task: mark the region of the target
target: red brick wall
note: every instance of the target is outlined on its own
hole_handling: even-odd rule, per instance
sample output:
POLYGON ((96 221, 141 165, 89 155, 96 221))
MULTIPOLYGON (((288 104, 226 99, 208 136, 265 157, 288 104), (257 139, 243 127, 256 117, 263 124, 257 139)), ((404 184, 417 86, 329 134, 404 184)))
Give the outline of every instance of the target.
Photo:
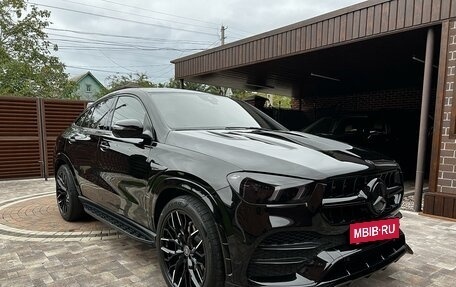
POLYGON ((421 105, 421 89, 407 88, 409 89, 399 89, 383 90, 347 95, 342 95, 327 97, 323 97, 305 98, 300 100, 295 98, 292 101, 292 109, 299 110, 299 104, 301 101, 301 110, 305 112, 311 112, 328 109, 344 112, 362 112, 384 110, 396 110, 400 109, 415 110, 419 110, 421 105))
POLYGON ((453 193, 456 194, 456 142, 455 140, 456 136, 453 125, 456 118, 452 111, 456 89, 455 85, 456 67, 456 22, 451 21, 449 26, 448 39, 448 52, 446 56, 446 64, 444 84, 445 84, 444 91, 441 133, 441 141, 439 162, 437 186, 437 192, 453 193))
POLYGON ((456 132, 455 128, 456 122, 456 101, 454 98, 456 95, 455 87, 456 71, 456 20, 442 22, 438 75, 437 98, 435 109, 435 114, 432 158, 429 185, 430 192, 424 194, 424 202, 423 213, 428 214, 447 217, 456 219, 456 132))

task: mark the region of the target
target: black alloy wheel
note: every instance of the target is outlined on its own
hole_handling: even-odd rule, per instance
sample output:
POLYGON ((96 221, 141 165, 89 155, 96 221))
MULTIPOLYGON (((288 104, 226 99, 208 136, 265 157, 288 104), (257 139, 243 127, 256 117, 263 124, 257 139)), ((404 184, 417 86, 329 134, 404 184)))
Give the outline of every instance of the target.
POLYGON ((202 286, 205 276, 205 272, 206 254, 204 249, 203 240, 199 235, 199 230, 197 229, 189 216, 178 211, 174 211, 168 216, 165 224, 163 237, 161 238, 162 244, 161 250, 164 254, 164 259, 168 269, 168 273, 172 275, 171 281, 178 286, 202 286))
POLYGON ((74 221, 80 219, 84 214, 83 207, 78 198, 78 195, 74 181, 73 176, 67 165, 61 165, 56 174, 56 198, 60 213, 63 219, 67 221, 74 221))
POLYGON ((206 206, 194 198, 189 196, 184 196, 173 200, 165 207, 159 221, 159 237, 157 237, 157 243, 161 268, 168 286, 184 287, 223 286, 223 271, 221 257, 220 245, 214 221, 206 206))

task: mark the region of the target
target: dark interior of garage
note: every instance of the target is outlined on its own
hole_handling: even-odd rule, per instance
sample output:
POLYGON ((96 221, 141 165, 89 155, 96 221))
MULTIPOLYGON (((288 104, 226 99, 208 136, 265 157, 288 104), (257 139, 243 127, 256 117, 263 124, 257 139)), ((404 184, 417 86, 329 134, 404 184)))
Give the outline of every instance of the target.
MULTIPOLYGON (((427 28, 424 28, 334 47, 239 68, 204 76, 204 83, 218 82, 222 79, 235 87, 276 94, 293 95, 293 109, 301 111, 302 115, 287 117, 285 112, 266 110, 291 129, 303 129, 319 119, 330 118, 338 126, 331 136, 324 130, 318 131, 323 135, 378 151, 390 156, 400 162, 407 180, 412 180, 415 176, 423 81, 427 28)), ((432 141, 433 118, 435 106, 435 93, 437 82, 437 72, 440 49, 440 26, 435 26, 435 33, 431 98, 428 115, 425 173, 428 176, 432 141)))

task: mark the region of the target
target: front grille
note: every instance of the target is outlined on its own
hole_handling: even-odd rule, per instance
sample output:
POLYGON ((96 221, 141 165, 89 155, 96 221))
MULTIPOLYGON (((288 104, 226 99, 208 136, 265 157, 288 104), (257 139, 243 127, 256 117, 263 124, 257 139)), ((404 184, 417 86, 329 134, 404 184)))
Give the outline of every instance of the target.
POLYGON ((344 225, 356 222, 360 222, 384 216, 399 208, 401 202, 403 190, 402 177, 399 170, 390 170, 383 172, 354 176, 338 177, 330 179, 326 181, 325 198, 334 199, 345 197, 357 196, 361 190, 366 190, 367 183, 376 178, 380 178, 385 183, 387 190, 386 198, 387 206, 383 213, 379 215, 374 214, 369 208, 367 200, 362 199, 334 205, 323 206, 321 212, 323 217, 332 225, 344 225), (395 197, 395 194, 402 194, 399 200, 395 197))
POLYGON ((355 205, 332 207, 324 207, 322 210, 322 214, 325 219, 331 224, 336 225, 340 225, 349 224, 355 222, 360 222, 373 219, 374 215, 370 212, 366 204, 358 204, 360 205, 355 205))
POLYGON ((249 278, 254 279, 265 278, 281 280, 290 276, 294 276, 302 266, 312 261, 322 250, 326 250, 343 245, 348 244, 347 235, 327 236, 322 235, 315 232, 301 231, 292 231, 290 232, 279 232, 266 237, 259 245, 254 252, 249 263, 248 270, 248 274, 249 278))
POLYGON ((383 180, 388 188, 394 187, 402 182, 401 175, 399 170, 391 170, 384 172, 378 173, 374 173, 363 175, 340 177, 336 177, 326 181, 325 198, 333 198, 342 197, 353 196, 358 194, 360 190, 364 188, 368 182, 375 178, 379 178, 383 180))

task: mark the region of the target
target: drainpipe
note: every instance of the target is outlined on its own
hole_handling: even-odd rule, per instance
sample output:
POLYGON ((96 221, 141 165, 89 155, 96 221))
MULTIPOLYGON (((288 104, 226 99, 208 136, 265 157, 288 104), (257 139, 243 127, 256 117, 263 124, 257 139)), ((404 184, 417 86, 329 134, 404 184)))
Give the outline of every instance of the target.
POLYGON ((414 210, 417 212, 421 211, 421 207, 423 187, 424 168, 427 134, 429 102, 431 89, 434 46, 434 32, 432 28, 429 28, 427 35, 426 49, 424 73, 421 108, 420 121, 420 125, 418 147, 417 161, 415 185, 414 204, 414 210))

